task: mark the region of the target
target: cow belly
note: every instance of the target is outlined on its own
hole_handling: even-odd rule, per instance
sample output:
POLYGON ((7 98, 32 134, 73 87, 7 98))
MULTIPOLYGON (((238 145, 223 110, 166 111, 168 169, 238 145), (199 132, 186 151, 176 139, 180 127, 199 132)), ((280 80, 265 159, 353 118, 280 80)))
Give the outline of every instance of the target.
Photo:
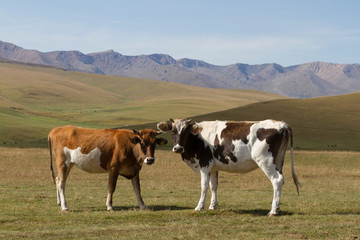
MULTIPOLYGON (((223 163, 216 159, 213 159, 209 161, 214 163, 212 166, 212 170, 217 171, 222 171, 238 173, 246 173, 258 168, 258 166, 254 160, 250 159, 234 162, 232 162, 229 158, 229 163, 223 163)), ((200 169, 199 160, 197 159, 192 159, 192 161, 188 160, 184 160, 187 166, 191 168, 195 173, 200 174, 200 169)))
POLYGON ((100 166, 100 161, 101 153, 100 149, 96 148, 91 151, 87 154, 82 154, 80 146, 76 149, 70 149, 66 147, 64 147, 64 152, 67 159, 67 164, 72 163, 74 164, 80 169, 90 173, 106 173, 107 171, 100 166))
POLYGON ((228 164, 225 164, 216 160, 216 162, 213 168, 214 170, 218 171, 222 171, 238 173, 246 173, 258 168, 258 165, 251 159, 246 159, 248 160, 236 161, 238 162, 233 162, 230 160, 228 164))
POLYGON ((215 165, 214 168, 221 171, 233 172, 246 173, 258 168, 258 166, 254 160, 252 159, 250 150, 248 145, 243 143, 241 140, 235 140, 237 141, 233 141, 234 149, 231 153, 236 158, 236 162, 228 156, 225 156, 225 159, 227 159, 227 162, 222 162, 218 160, 215 161, 215 165))

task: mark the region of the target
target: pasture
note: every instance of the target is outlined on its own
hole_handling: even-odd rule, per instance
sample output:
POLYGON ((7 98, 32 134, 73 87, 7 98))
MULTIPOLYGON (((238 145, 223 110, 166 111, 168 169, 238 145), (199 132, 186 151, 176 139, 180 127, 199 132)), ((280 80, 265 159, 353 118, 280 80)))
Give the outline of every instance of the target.
MULTIPOLYGON (((220 209, 213 211, 205 210, 198 212, 193 211, 200 197, 200 177, 191 171, 181 160, 180 156, 166 150, 157 150, 155 164, 143 167, 140 176, 142 195, 148 210, 140 212, 129 180, 120 177, 114 197, 115 212, 107 212, 105 205, 107 190, 107 174, 89 174, 73 168, 68 179, 66 192, 70 212, 62 213, 56 203, 56 192, 50 176, 49 161, 49 153, 47 149, 35 148, 23 149, 1 147, 0 152, 0 239, 188 239, 360 239, 360 152, 319 152, 295 151, 295 168, 302 186, 298 197, 291 178, 290 163, 290 153, 287 154, 284 169, 285 183, 282 194, 280 217, 266 217, 271 205, 273 190, 270 182, 259 169, 245 175, 220 172, 218 194, 220 209)), ((206 208, 209 205, 209 193, 206 208)))

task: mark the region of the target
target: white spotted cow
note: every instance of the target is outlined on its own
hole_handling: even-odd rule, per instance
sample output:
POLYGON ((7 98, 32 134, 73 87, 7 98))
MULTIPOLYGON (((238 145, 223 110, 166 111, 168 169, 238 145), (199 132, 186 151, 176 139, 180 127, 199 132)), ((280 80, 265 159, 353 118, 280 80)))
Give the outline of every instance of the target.
POLYGON ((200 210, 204 208, 206 196, 210 182, 211 197, 211 201, 209 209, 216 209, 218 206, 217 197, 218 171, 246 173, 260 167, 271 182, 273 187, 274 192, 271 211, 270 209, 269 216, 278 215, 282 187, 284 182, 284 178, 282 172, 285 154, 289 138, 291 139, 291 162, 292 176, 299 195, 299 190, 300 184, 294 170, 293 149, 293 136, 291 127, 284 122, 280 121, 269 120, 254 122, 206 121, 191 124, 191 120, 183 119, 170 119, 172 123, 162 122, 158 123, 157 128, 163 132, 171 131, 173 140, 173 152, 181 154, 183 160, 192 170, 201 175, 201 196, 198 204, 195 210, 200 210))
POLYGON ((80 169, 90 173, 109 173, 108 186, 108 193, 106 205, 109 211, 114 210, 112 204, 112 197, 116 187, 117 179, 119 175, 123 176, 131 180, 132 184, 140 209, 146 208, 140 193, 140 188, 139 173, 143 163, 151 165, 154 161, 155 144, 163 145, 167 143, 166 139, 156 137, 159 133, 150 129, 139 130, 141 131, 122 129, 93 129, 81 128, 70 126, 65 126, 52 129, 48 136, 48 140, 50 151, 50 159, 51 175, 57 189, 57 202, 62 211, 69 211, 65 197, 65 188, 66 180, 71 169, 75 165, 80 169), (52 148, 54 152, 58 172, 58 176, 55 178, 52 162, 52 148))

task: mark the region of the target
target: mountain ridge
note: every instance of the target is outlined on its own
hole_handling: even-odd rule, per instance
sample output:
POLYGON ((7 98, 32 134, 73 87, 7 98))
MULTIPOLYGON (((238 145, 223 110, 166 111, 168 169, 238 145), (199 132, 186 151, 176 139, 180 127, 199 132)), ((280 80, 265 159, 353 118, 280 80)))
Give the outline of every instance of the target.
POLYGON ((29 63, 48 65, 68 70, 127 77, 143 78, 147 79, 180 83, 190 85, 211 88, 244 89, 252 89, 270 92, 296 98, 305 98, 353 93, 360 90, 360 64, 342 64, 319 62, 312 62, 286 67, 273 63, 254 65, 239 63, 224 66, 214 65, 200 60, 185 58, 177 60, 166 54, 157 54, 130 56, 123 55, 113 50, 84 54, 79 51, 54 51, 45 53, 35 50, 28 50, 12 44, 0 41, 0 58, 29 63))

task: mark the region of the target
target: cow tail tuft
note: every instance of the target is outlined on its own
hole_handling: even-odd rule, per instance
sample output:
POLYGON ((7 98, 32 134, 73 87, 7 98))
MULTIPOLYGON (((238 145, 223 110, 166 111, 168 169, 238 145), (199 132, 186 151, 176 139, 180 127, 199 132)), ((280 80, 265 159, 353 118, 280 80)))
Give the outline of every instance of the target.
POLYGON ((52 147, 50 133, 48 136, 48 143, 50 154, 50 167, 52 180, 54 184, 56 184, 54 171, 52 161, 52 147))
POLYGON ((294 162, 293 145, 293 134, 292 129, 289 125, 288 130, 290 136, 291 150, 291 166, 292 176, 294 183, 295 184, 298 195, 299 195, 299 189, 301 186, 301 184, 295 172, 294 166, 294 162))

